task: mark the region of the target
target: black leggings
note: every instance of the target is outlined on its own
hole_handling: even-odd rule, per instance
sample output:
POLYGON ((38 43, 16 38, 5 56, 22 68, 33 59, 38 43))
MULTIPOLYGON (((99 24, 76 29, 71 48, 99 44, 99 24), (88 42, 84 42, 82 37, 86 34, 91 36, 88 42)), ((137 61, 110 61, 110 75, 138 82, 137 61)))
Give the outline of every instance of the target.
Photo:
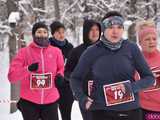
POLYGON ((98 110, 92 111, 92 116, 93 120, 142 120, 142 114, 141 109, 137 109, 133 110, 119 112, 117 111, 112 111, 98 110))
POLYGON ((23 118, 23 120, 59 120, 58 117, 58 112, 57 103, 54 103, 42 105, 36 104, 29 101, 25 100, 21 98, 17 104, 18 109, 21 111, 23 118))
POLYGON ((60 98, 58 104, 59 102, 59 107, 62 119, 63 120, 71 120, 71 115, 72 105, 74 101, 74 100, 71 89, 70 88, 69 83, 67 83, 64 87, 58 88, 60 93, 60 98))

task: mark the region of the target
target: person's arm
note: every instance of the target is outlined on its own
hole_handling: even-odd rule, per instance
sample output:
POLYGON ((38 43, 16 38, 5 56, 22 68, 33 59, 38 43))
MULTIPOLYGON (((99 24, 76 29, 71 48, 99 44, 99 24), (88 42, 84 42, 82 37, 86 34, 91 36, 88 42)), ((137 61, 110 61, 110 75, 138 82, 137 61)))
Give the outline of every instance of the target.
POLYGON ((140 80, 133 82, 131 85, 133 92, 139 92, 139 91, 144 89, 154 84, 155 80, 153 75, 147 63, 144 58, 144 57, 141 52, 137 45, 135 45, 132 50, 133 54, 133 58, 135 67, 140 76, 140 80))
POLYGON ((73 90, 73 94, 80 103, 82 107, 83 104, 84 106, 84 104, 87 99, 87 95, 83 92, 83 88, 82 87, 83 81, 85 78, 87 74, 88 73, 91 66, 93 54, 90 54, 89 50, 86 50, 81 56, 76 67, 75 68, 72 74, 71 75, 71 83, 70 81, 72 92, 73 90))
POLYGON ((59 74, 63 76, 64 76, 64 61, 62 52, 59 50, 58 49, 57 56, 57 74, 59 74))
POLYGON ((76 66, 78 62, 78 57, 77 56, 76 49, 72 49, 72 51, 70 53, 65 66, 65 73, 64 71, 65 75, 65 79, 68 81, 70 81, 70 76, 76 66))
POLYGON ((64 61, 62 52, 58 49, 57 54, 57 72, 55 78, 55 86, 58 88, 62 87, 65 83, 64 78, 64 61))
POLYGON ((30 72, 28 70, 28 66, 25 66, 25 57, 26 59, 25 55, 26 57, 25 47, 24 49, 20 49, 17 54, 13 59, 10 65, 8 74, 8 78, 10 82, 15 83, 16 81, 26 79, 24 78, 30 74, 30 72))

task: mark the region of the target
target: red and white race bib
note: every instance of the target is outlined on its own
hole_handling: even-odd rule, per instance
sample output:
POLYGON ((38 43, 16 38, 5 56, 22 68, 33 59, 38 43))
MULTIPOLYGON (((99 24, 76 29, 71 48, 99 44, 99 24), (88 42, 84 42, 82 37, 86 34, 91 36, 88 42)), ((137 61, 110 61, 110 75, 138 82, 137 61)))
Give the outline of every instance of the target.
POLYGON ((30 80, 30 88, 33 89, 48 89, 52 87, 52 73, 46 73, 42 74, 32 74, 30 80))
MULTIPOLYGON (((144 92, 148 92, 153 91, 160 90, 160 77, 159 75, 159 77, 156 77, 155 81, 155 83, 150 87, 144 90, 144 92)), ((152 73, 156 76, 156 74, 159 74, 160 75, 160 74, 160 70, 152 70, 152 73)))
POLYGON ((92 95, 91 94, 91 93, 93 86, 93 80, 89 80, 88 83, 88 96, 92 95))
POLYGON ((111 106, 120 104, 130 102, 135 100, 134 95, 133 93, 129 93, 125 94, 120 86, 122 84, 126 83, 130 83, 130 81, 128 80, 126 81, 120 82, 107 85, 105 85, 103 86, 105 98, 106 104, 106 106, 111 106))

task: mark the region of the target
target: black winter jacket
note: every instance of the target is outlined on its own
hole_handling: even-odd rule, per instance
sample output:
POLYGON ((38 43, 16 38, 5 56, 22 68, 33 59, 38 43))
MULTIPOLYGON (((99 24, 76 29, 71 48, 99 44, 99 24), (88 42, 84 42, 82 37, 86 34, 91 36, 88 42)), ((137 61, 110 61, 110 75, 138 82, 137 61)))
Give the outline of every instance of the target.
MULTIPOLYGON (((80 45, 75 48, 74 47, 70 54, 68 60, 66 64, 65 71, 65 73, 68 79, 69 79, 71 74, 76 66, 82 53, 90 46, 92 45, 92 44, 89 38, 89 33, 91 29, 94 25, 97 25, 99 29, 101 35, 101 27, 99 23, 93 20, 85 20, 83 26, 83 44, 80 45)), ((88 76, 92 76, 90 75, 89 74, 91 73, 88 73, 88 75, 84 81, 83 85, 83 89, 86 94, 88 93, 88 88, 87 90, 88 86, 88 80, 92 79, 88 76)), ((100 34, 99 37, 100 39, 100 34)))

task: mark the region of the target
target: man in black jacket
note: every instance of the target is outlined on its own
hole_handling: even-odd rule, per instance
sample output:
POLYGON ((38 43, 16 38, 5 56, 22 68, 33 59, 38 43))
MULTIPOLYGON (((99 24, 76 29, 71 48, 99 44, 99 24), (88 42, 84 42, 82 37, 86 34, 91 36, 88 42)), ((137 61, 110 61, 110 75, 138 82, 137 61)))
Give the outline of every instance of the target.
MULTIPOLYGON (((77 64, 80 57, 83 52, 91 45, 95 43, 99 40, 101 32, 101 27, 99 23, 93 20, 85 20, 83 26, 83 44, 82 44, 78 46, 72 50, 70 55, 67 61, 66 66, 65 72, 65 76, 69 78, 70 76, 70 75, 74 69, 77 64)), ((80 108, 82 114, 83 120, 91 120, 91 117, 90 112, 80 107, 80 108)), ((88 80, 92 79, 90 77, 90 73, 88 73, 88 75, 84 83, 83 84, 83 89, 88 95, 88 80)))
MULTIPOLYGON (((71 120, 71 112, 73 101, 74 101, 71 89, 70 88, 69 83, 65 78, 65 82, 61 79, 64 79, 60 76, 58 76, 56 81, 58 85, 57 86, 60 93, 59 106, 59 107, 61 114, 62 120, 71 120), (63 82, 63 86, 62 83, 62 81, 63 82), (58 86, 60 85, 61 83, 61 86, 58 86)), ((68 41, 65 37, 65 26, 61 23, 58 21, 54 21, 50 26, 52 36, 49 40, 50 44, 53 46, 57 47, 62 50, 63 55, 65 63, 66 62, 68 58, 69 52, 72 50, 73 46, 72 44, 68 42, 68 41)))

